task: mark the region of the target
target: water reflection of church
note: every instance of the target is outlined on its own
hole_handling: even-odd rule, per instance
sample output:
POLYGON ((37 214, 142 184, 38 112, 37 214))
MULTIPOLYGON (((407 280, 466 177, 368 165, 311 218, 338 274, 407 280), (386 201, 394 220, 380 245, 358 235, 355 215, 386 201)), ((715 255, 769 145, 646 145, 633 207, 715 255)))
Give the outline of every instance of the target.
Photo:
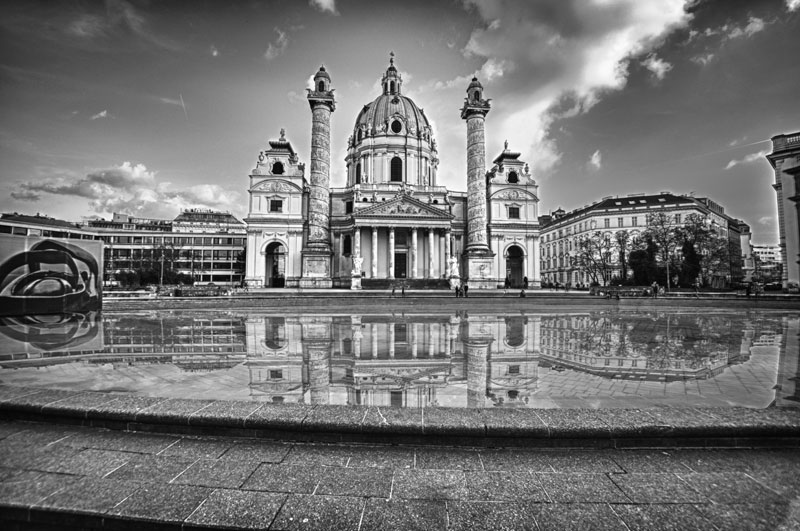
MULTIPOLYGON (((777 357, 776 403, 787 405, 798 401, 800 318, 756 313, 743 317, 720 313, 641 312, 627 313, 607 310, 587 313, 538 313, 502 315, 459 312, 454 314, 388 313, 380 315, 272 315, 231 312, 142 312, 128 315, 91 313, 64 319, 0 318, 0 365, 4 369, 76 361, 89 365, 110 364, 116 367, 169 364, 187 372, 210 372, 246 369, 242 384, 255 401, 417 407, 524 407, 535 404, 554 385, 606 385, 609 380, 667 382, 709 379, 753 358, 777 357)), ((573 394, 587 391, 576 387, 573 394)))
POLYGON ((248 364, 253 393, 271 401, 409 407, 450 406, 455 407, 482 407, 494 405, 522 406, 536 387, 538 355, 538 318, 454 315, 392 314, 373 316, 328 316, 262 317, 247 319, 248 364))

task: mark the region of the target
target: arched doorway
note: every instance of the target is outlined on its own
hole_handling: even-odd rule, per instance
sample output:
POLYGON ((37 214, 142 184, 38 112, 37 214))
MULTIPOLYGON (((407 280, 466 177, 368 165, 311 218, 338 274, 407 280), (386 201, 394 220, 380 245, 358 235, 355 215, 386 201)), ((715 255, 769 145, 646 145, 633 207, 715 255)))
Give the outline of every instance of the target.
POLYGON ((265 278, 265 287, 281 288, 285 286, 285 273, 286 249, 280 242, 273 242, 267 246, 265 254, 266 261, 265 278))
POLYGON ((524 268, 524 254, 521 248, 517 245, 513 245, 508 248, 506 255, 506 277, 511 281, 511 287, 517 288, 523 286, 524 268))

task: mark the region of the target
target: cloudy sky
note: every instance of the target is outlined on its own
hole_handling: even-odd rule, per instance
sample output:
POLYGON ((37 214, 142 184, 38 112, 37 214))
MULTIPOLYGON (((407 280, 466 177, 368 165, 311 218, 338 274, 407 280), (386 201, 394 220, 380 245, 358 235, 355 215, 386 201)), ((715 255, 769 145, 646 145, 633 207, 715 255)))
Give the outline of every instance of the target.
POLYGON ((666 191, 712 197, 732 215, 750 223, 757 243, 777 243, 775 181, 765 157, 771 135, 800 131, 800 0, 406 0, 402 3, 365 0, 290 0, 235 2, 170 1, 42 2, 2 2, 0 14, 0 212, 41 213, 70 220, 121 212, 146 217, 172 217, 185 207, 209 207, 246 216, 248 175, 260 151, 284 129, 304 162, 309 159, 310 113, 304 94, 309 78, 324 63, 336 88, 337 108, 332 118, 332 186, 343 186, 345 146, 359 109, 378 95, 378 82, 394 50, 405 89, 433 122, 440 152, 439 184, 466 191, 465 125, 458 115, 470 77, 478 75, 493 106, 486 123, 488 157, 493 158, 507 141, 531 164, 540 185, 541 212, 577 208, 608 195, 666 191))

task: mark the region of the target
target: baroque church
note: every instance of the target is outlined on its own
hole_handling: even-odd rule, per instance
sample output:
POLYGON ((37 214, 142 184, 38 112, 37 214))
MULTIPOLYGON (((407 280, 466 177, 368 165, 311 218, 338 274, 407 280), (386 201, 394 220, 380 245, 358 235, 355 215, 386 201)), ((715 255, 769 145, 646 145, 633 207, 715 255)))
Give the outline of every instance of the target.
POLYGON ((536 288, 540 286, 538 187, 520 153, 505 149, 494 158, 490 167, 486 163, 484 122, 491 105, 476 77, 470 82, 460 116, 466 121, 467 192, 450 190, 438 184, 437 175, 440 162, 432 129, 424 111, 402 92, 403 81, 392 56, 381 82, 381 94, 364 106, 356 118, 347 146, 345 187, 333 188, 330 183, 330 122, 336 107, 331 77, 323 65, 314 77, 314 86, 307 94, 311 112, 311 150, 308 171, 282 130, 279 139, 269 141, 269 148, 261 152, 249 178, 249 212, 247 218, 247 257, 245 281, 249 288, 278 287, 375 289, 384 288, 441 288, 467 285, 471 289, 496 289, 504 286, 536 288))

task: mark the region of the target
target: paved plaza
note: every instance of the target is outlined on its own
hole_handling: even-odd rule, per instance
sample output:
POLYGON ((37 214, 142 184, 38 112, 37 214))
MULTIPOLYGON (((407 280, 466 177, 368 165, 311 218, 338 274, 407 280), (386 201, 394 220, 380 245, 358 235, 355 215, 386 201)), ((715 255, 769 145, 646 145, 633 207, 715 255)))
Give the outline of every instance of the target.
POLYGON ((796 448, 670 449, 549 449, 399 445, 297 443, 228 437, 205 437, 114 431, 97 428, 10 421, 0 423, 0 512, 4 529, 96 528, 328 530, 469 530, 473 529, 536 530, 800 530, 800 452, 796 448))

